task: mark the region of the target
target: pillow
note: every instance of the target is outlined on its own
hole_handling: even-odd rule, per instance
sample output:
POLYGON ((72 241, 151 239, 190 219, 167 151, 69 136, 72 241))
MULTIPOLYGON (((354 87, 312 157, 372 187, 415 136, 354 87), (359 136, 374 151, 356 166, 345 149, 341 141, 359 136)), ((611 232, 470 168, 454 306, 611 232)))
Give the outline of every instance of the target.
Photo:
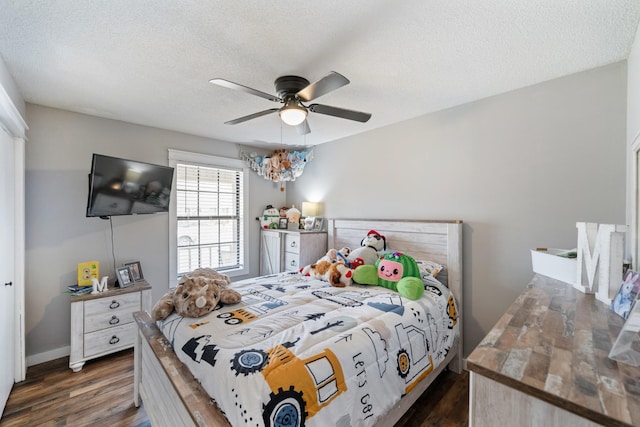
POLYGON ((444 266, 437 263, 431 261, 421 260, 416 260, 420 274, 422 280, 425 285, 441 286, 443 285, 440 281, 436 279, 437 275, 444 269, 444 266))
POLYGON ((417 265, 421 271, 434 277, 437 277, 438 273, 444 269, 444 266, 434 262, 430 261, 420 260, 416 260, 417 265))

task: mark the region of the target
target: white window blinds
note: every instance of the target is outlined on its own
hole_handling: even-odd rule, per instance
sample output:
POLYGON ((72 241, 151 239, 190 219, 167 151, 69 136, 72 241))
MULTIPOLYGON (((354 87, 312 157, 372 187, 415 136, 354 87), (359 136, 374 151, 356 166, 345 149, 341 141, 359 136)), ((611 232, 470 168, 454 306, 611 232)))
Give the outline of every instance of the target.
POLYGON ((177 272, 178 277, 200 267, 210 267, 222 272, 233 269, 240 269, 244 267, 244 240, 243 171, 231 168, 207 166, 177 162, 176 169, 177 272))

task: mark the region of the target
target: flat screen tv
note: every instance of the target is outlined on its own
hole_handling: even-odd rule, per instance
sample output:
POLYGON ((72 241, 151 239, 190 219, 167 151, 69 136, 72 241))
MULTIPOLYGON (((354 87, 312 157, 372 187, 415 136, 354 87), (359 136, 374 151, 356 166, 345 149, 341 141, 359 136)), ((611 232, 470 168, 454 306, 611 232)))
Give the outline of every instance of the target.
POLYGON ((93 154, 91 170, 89 177, 89 188, 86 217, 112 217, 110 216, 162 213, 168 211, 174 169, 170 167, 97 154, 93 154))

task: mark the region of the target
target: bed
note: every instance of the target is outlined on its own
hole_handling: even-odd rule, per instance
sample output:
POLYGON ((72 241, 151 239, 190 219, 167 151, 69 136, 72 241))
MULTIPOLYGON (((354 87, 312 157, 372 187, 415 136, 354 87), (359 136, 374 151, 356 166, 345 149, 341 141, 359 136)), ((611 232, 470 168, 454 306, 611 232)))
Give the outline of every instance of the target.
POLYGON ((225 306, 199 319, 186 319, 173 315, 161 322, 153 322, 145 311, 134 314, 138 327, 134 361, 134 402, 137 407, 142 402, 153 426, 304 425, 360 425, 393 426, 446 367, 458 373, 462 370, 462 221, 376 220, 332 219, 328 221, 328 248, 358 247, 363 235, 373 229, 386 236, 388 250, 409 254, 418 261, 425 261, 445 266, 436 278, 441 284, 425 283, 425 295, 417 301, 410 301, 387 289, 376 286, 331 287, 326 283, 295 273, 286 273, 244 280, 232 284, 244 296, 241 304, 225 306))

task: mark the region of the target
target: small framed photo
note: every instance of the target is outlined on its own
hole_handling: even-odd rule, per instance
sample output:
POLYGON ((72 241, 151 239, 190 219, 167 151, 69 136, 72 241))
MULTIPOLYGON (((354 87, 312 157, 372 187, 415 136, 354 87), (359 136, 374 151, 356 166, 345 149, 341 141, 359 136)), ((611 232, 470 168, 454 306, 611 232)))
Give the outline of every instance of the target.
POLYGON ((320 217, 315 217, 314 220, 312 228, 313 231, 321 231, 323 230, 324 222, 324 218, 320 217))
POLYGON ((124 266, 125 267, 120 267, 116 269, 116 274, 118 282, 118 287, 123 288, 130 286, 134 283, 132 279, 132 275, 130 267, 124 266))
POLYGON ((287 229, 288 227, 288 220, 286 217, 282 217, 280 218, 279 219, 279 229, 287 229))
POLYGON ((640 292, 640 274, 632 270, 628 270, 625 274, 624 279, 616 295, 611 303, 611 309, 625 319, 627 319, 637 299, 640 292))
POLYGON ((138 261, 134 261, 136 262, 125 263, 124 265, 125 267, 129 267, 131 271, 132 279, 135 282, 137 282, 144 279, 142 271, 140 262, 138 261))

